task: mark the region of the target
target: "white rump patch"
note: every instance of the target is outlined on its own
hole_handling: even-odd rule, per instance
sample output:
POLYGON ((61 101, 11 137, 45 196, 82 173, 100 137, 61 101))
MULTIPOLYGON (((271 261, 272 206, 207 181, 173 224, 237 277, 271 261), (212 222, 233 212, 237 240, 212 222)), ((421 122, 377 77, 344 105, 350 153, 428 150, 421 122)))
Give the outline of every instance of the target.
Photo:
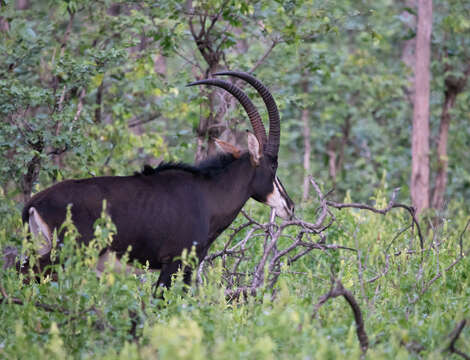
POLYGON ((40 246, 37 253, 41 256, 48 254, 52 248, 52 233, 49 227, 33 206, 29 210, 29 226, 30 230, 34 236, 40 240, 40 246))
MULTIPOLYGON (((99 257, 97 265, 95 270, 98 276, 102 276, 101 275, 107 267, 108 268, 115 272, 120 272, 124 271, 128 274, 142 275, 146 272, 143 270, 127 264, 124 264, 119 260, 114 252, 110 250, 106 250, 106 252, 99 257)), ((154 271, 153 269, 149 271, 154 271)))

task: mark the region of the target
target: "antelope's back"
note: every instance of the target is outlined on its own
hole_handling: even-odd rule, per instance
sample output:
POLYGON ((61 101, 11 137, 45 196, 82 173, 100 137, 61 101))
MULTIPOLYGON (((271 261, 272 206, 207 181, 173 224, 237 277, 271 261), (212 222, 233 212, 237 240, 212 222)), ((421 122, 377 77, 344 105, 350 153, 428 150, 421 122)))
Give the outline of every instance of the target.
MULTIPOLYGON (((151 266, 158 268, 163 258, 178 256, 182 248, 191 246, 191 244, 204 242, 207 237, 209 220, 204 216, 207 212, 205 201, 197 189, 198 184, 191 174, 169 174, 154 176, 102 177, 79 180, 67 180, 50 187, 32 197, 23 210, 23 221, 28 222, 29 208, 34 207, 50 229, 59 228, 65 219, 67 206, 71 205, 72 220, 80 233, 79 241, 87 243, 93 238, 93 225, 102 213, 103 199, 107 201, 107 211, 117 228, 117 233, 111 247, 113 251, 122 254, 132 245, 131 258, 144 262, 148 260, 151 266)), ((62 233, 58 236, 62 240, 62 233)))

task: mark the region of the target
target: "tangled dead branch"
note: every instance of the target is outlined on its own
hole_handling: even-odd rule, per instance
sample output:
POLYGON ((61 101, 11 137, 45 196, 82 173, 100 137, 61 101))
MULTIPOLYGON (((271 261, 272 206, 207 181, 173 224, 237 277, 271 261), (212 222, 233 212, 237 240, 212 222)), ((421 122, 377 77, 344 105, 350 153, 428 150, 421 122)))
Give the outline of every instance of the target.
MULTIPOLYGON (((396 202, 398 188, 394 190, 386 208, 379 209, 369 205, 357 203, 342 203, 326 200, 331 191, 324 195, 316 182, 310 177, 311 188, 315 191, 319 204, 316 221, 312 223, 297 219, 276 224, 273 212, 268 223, 259 223, 251 217, 246 212, 242 212, 246 220, 243 224, 233 229, 222 250, 209 254, 200 264, 198 270, 198 281, 201 282, 203 273, 217 258, 221 258, 223 269, 223 278, 226 289, 227 298, 232 299, 256 295, 260 288, 272 291, 283 270, 284 265, 290 265, 315 249, 326 253, 341 250, 353 252, 359 257, 359 249, 327 242, 327 230, 337 221, 333 209, 355 208, 361 210, 371 211, 385 216, 390 210, 398 208, 404 209, 410 214, 412 221, 410 225, 398 231, 389 245, 384 248, 385 266, 378 274, 367 280, 362 279, 362 269, 360 269, 361 274, 361 287, 365 283, 370 284, 385 276, 389 272, 391 256, 399 256, 403 253, 408 254, 419 253, 413 250, 389 252, 392 243, 406 231, 416 229, 419 240, 421 259, 424 249, 424 237, 413 207, 396 202), (250 250, 258 245, 259 239, 263 239, 262 252, 250 250), (248 268, 246 264, 255 264, 248 268), (241 239, 237 243, 234 239, 241 239)), ((352 308, 356 323, 356 331, 363 355, 367 351, 369 344, 360 307, 351 292, 345 289, 339 280, 335 280, 329 292, 323 296, 315 307, 315 311, 330 298, 343 296, 352 308)), ((462 241, 463 236, 470 223, 470 219, 460 237, 460 255, 445 271, 455 266, 464 256, 462 241)), ((443 275, 439 272, 422 290, 421 295, 426 291, 428 287, 443 275)))
MULTIPOLYGON (((227 289, 226 293, 229 298, 235 298, 242 294, 256 294, 257 290, 261 288, 273 289, 281 273, 281 268, 285 265, 290 265, 309 253, 313 250, 319 250, 324 252, 342 250, 356 252, 359 251, 354 248, 327 242, 327 231, 336 220, 332 208, 340 210, 344 208, 353 208, 371 211, 385 216, 391 209, 400 208, 407 210, 412 218, 412 225, 400 231, 397 237, 414 226, 416 227, 422 250, 424 246, 424 238, 413 207, 395 202, 399 188, 394 190, 388 205, 385 209, 378 209, 366 204, 354 203, 342 203, 326 200, 331 191, 324 195, 314 179, 310 177, 310 183, 317 196, 319 204, 318 215, 315 222, 311 223, 298 219, 287 221, 277 224, 274 220, 274 213, 272 213, 269 223, 260 224, 244 211, 241 211, 247 221, 233 230, 222 250, 207 255, 205 259, 200 263, 197 274, 198 281, 202 283, 202 276, 206 267, 211 265, 216 258, 221 258, 224 271, 225 284, 227 289), (248 251, 257 244, 253 239, 263 238, 263 249, 262 254, 257 260, 253 259, 253 251, 248 251), (253 261, 257 262, 253 268, 247 269, 245 265, 253 261), (234 244, 236 238, 242 239, 234 244)), ((366 282, 370 283, 387 274, 389 265, 389 255, 385 254, 386 262, 385 268, 381 273, 366 282)))

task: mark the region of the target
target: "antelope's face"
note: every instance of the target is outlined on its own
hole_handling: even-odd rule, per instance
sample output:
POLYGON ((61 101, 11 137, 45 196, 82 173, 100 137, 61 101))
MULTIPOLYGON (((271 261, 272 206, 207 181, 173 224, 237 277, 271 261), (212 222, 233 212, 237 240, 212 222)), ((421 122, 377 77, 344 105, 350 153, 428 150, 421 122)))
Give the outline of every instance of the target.
POLYGON ((268 155, 261 158, 255 172, 255 176, 252 184, 253 188, 253 193, 252 197, 256 200, 269 206, 275 210, 276 215, 286 220, 292 219, 294 212, 294 203, 290 198, 280 180, 276 175, 277 165, 277 160, 272 158, 268 155))

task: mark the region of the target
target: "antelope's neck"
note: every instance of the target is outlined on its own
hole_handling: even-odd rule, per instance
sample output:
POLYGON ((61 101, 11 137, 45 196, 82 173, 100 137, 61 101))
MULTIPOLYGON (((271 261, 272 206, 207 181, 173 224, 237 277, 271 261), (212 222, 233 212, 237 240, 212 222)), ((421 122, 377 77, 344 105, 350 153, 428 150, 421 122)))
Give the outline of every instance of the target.
POLYGON ((216 179, 211 179, 217 183, 208 183, 207 191, 210 202, 210 230, 213 240, 225 229, 231 224, 251 195, 250 186, 255 170, 251 165, 249 159, 237 161, 233 164, 223 173, 217 176, 216 179))

